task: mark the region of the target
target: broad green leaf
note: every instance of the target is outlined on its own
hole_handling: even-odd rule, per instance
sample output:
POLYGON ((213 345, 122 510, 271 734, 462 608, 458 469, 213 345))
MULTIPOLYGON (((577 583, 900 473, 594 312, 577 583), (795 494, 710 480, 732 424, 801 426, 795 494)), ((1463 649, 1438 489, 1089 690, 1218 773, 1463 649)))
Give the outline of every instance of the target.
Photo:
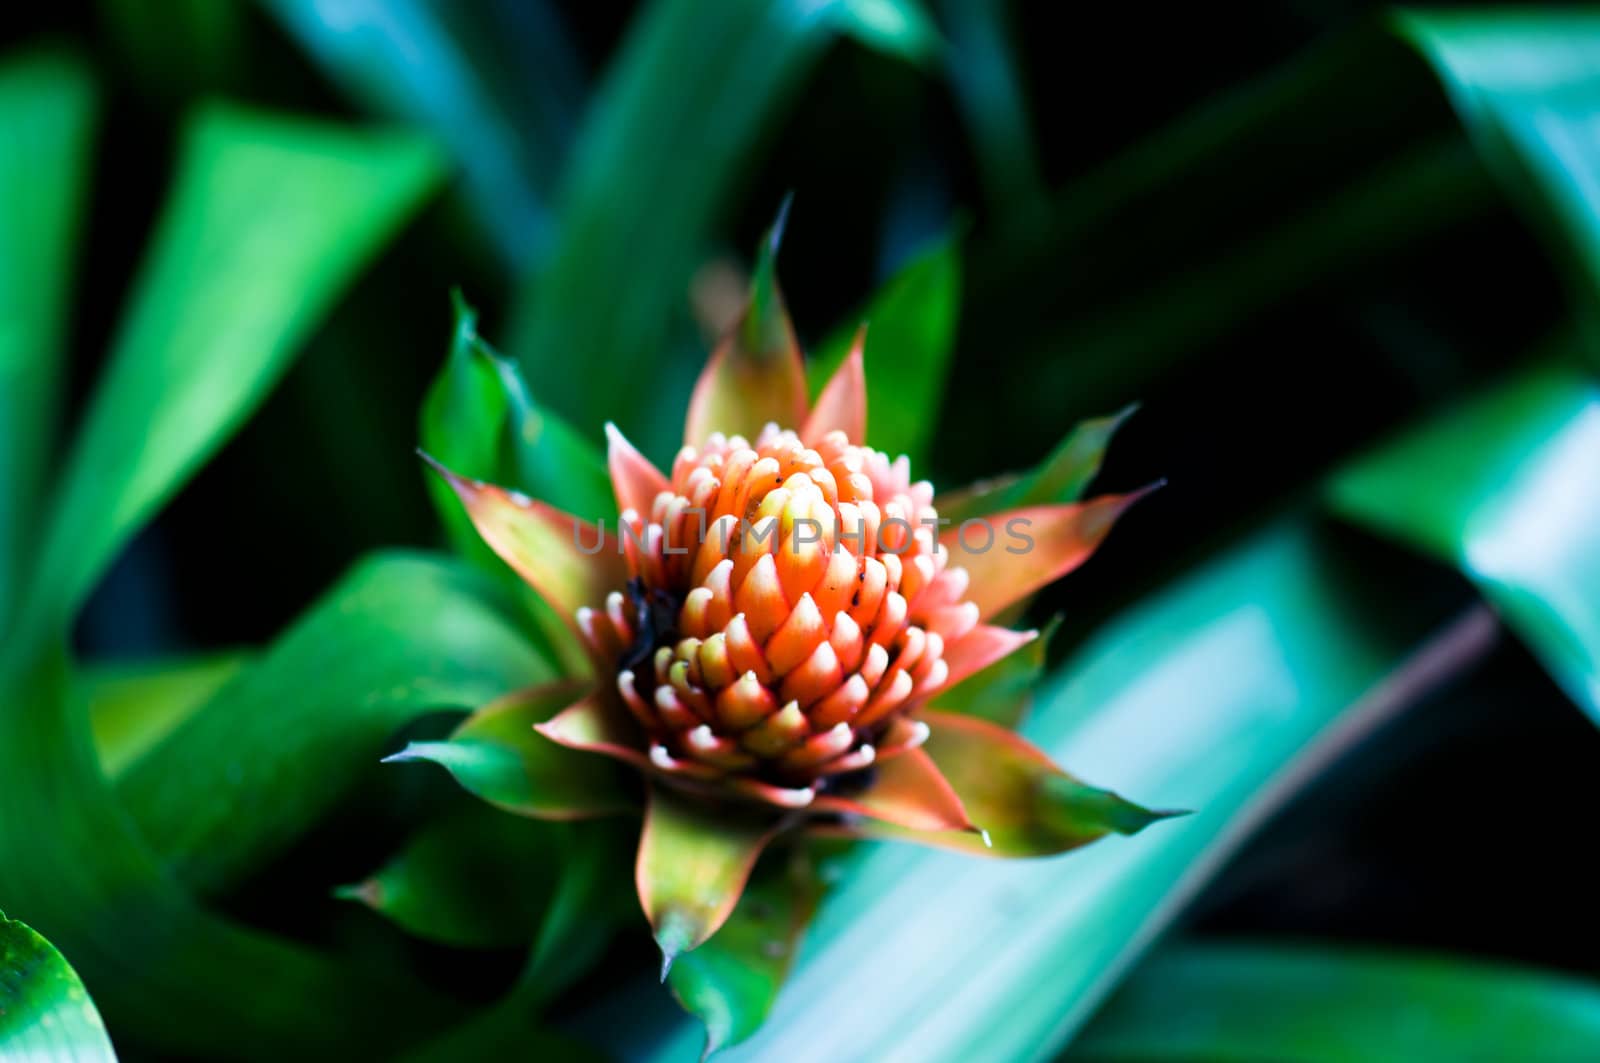
POLYGON ((1119 1060, 1294 1060, 1298 1063, 1385 1060, 1513 1058, 1535 1060, 1586 1059, 1600 1042, 1600 983, 1575 977, 1492 964, 1467 958, 1338 946, 1195 941, 1165 946, 1139 966, 1076 1040, 1068 1059, 1119 1060))
POLYGON ((1328 485, 1331 505, 1348 518, 1461 567, 1579 705, 1600 723, 1600 546, 1594 531, 1600 524, 1600 386, 1591 375, 1561 362, 1527 368, 1465 403, 1435 417, 1342 470, 1328 485))
POLYGON ((653 0, 637 14, 591 105, 556 198, 558 235, 548 261, 528 274, 510 347, 523 365, 535 395, 584 431, 597 434, 607 420, 623 426, 647 455, 667 456, 677 445, 690 383, 703 354, 692 337, 687 298, 691 278, 732 207, 742 178, 759 163, 764 137, 800 89, 841 26, 852 23, 849 0, 791 3, 704 4, 699 0, 653 0))
POLYGON ((414 935, 444 944, 468 948, 500 948, 531 944, 554 892, 563 853, 563 828, 510 815, 475 802, 422 827, 390 861, 364 881, 337 890, 339 896, 368 905, 414 935))
POLYGON ((867 327, 864 355, 868 394, 868 443, 893 455, 908 454, 917 469, 937 425, 949 360, 955 344, 957 319, 961 301, 961 265, 959 240, 949 235, 914 257, 877 292, 858 320, 848 321, 817 349, 808 371, 813 396, 819 392, 849 351, 860 323, 867 327))
POLYGON ((63 327, 88 175, 90 144, 96 105, 88 73, 77 60, 59 55, 34 55, 0 65, 0 470, 0 630, 3 634, 17 601, 27 558, 34 546, 48 461, 55 439, 64 370, 63 327))
POLYGON ((462 172, 463 193, 483 236, 509 266, 524 267, 547 251, 552 237, 549 198, 582 102, 583 79, 576 50, 557 5, 546 0, 524 0, 509 8, 410 0, 270 0, 265 5, 348 95, 370 110, 422 126, 447 147, 462 172))
POLYGON ((146 837, 185 881, 206 893, 223 889, 276 855, 335 802, 356 773, 378 762, 387 737, 400 725, 428 709, 477 707, 511 691, 549 678, 549 666, 493 603, 492 588, 480 575, 431 557, 396 554, 371 558, 356 568, 261 656, 141 759, 118 782, 119 794, 146 837))
MULTIPOLYGON (((727 1059, 846 1057, 926 1060, 1049 1059, 1112 986, 1119 971, 1243 835, 1268 801, 1374 724, 1394 703, 1368 696, 1422 626, 1384 597, 1374 600, 1312 527, 1293 521, 1258 534, 1106 627, 1048 684, 1025 734, 1060 763, 1163 805, 1196 809, 1195 814, 1127 838, 1112 838, 1060 859, 999 861, 892 845, 868 849, 824 904, 794 973, 765 1028, 727 1059)), ((692 1059, 699 1046, 691 1029, 669 1039, 652 1029, 638 1031, 630 1048, 657 1059, 692 1059)))
POLYGON ((1049 642, 1060 625, 1060 617, 1056 617, 1042 629, 1038 638, 960 683, 937 695, 935 707, 941 710, 974 716, 1014 729, 1024 720, 1045 665, 1049 642))
POLYGON ((10 920, 0 913, 0 1058, 27 1063, 91 1063, 116 1059, 103 1022, 80 979, 62 955, 46 940, 21 922, 10 920))
POLYGON ((677 958, 667 978, 671 989, 682 1005, 706 1025, 705 1055, 747 1039, 763 1023, 786 979, 801 938, 812 917, 822 891, 806 847, 797 845, 769 867, 756 872, 727 922, 709 941, 677 958))
POLYGON ((310 948, 230 922, 198 905, 156 861, 101 776, 81 700, 70 695, 64 660, 58 656, 26 661, 0 656, 0 777, 7 780, 6 799, 0 802, 0 895, 71 958, 111 1028, 152 1056, 205 1059, 384 1055, 453 1019, 460 1009, 388 968, 348 961, 340 963, 310 948), (218 971, 250 971, 249 993, 218 975, 218 971))
POLYGON ((638 805, 608 759, 569 749, 534 731, 535 724, 544 723, 587 693, 588 683, 560 683, 511 694, 479 709, 466 719, 446 741, 414 741, 388 761, 431 761, 445 768, 467 791, 509 813, 540 819, 566 819, 629 811, 638 805))
POLYGON ((1052 453, 1031 470, 977 483, 962 489, 940 494, 937 499, 940 516, 957 523, 1018 507, 1079 501, 1098 472, 1112 437, 1137 407, 1130 406, 1110 416, 1090 419, 1075 425, 1052 453))
POLYGON ((432 148, 408 134, 358 131, 215 104, 198 111, 184 132, 177 160, 175 185, 158 223, 96 393, 62 478, 35 581, 29 623, 59 631, 125 542, 248 415, 285 371, 301 342, 364 266, 436 185, 440 171, 432 148))
POLYGON ((76 677, 79 696, 85 700, 102 768, 109 777, 117 777, 197 710, 250 659, 247 653, 235 652, 166 661, 98 664, 79 671, 76 677))
POLYGON ((647 802, 636 873, 640 899, 663 955, 662 978, 680 954, 698 947, 725 923, 739 898, 758 856, 777 830, 777 820, 772 816, 733 809, 682 794, 665 785, 654 785, 647 802))

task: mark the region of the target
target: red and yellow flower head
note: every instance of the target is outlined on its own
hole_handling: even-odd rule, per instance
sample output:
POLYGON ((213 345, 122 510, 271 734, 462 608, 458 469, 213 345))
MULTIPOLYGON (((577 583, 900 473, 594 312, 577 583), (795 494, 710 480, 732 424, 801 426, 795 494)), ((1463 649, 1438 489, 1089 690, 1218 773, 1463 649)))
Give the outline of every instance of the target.
POLYGON ((932 484, 913 479, 909 461, 868 447, 864 332, 813 403, 808 402, 802 356, 775 284, 758 282, 744 317, 717 348, 693 392, 682 449, 664 474, 608 424, 609 466, 619 517, 591 522, 505 489, 443 471, 485 541, 567 620, 589 652, 595 678, 587 694, 536 727, 545 737, 570 749, 612 757, 635 767, 652 783, 636 874, 641 898, 668 958, 709 938, 727 917, 761 848, 785 829, 905 836, 999 856, 1061 851, 1113 830, 1134 831, 1155 815, 1070 779, 1036 749, 996 724, 938 709, 939 696, 1037 637, 992 621, 1089 557, 1134 495, 1005 510, 957 525, 940 518, 932 484), (1087 794, 1102 805, 1095 823, 1041 814, 1039 802, 1082 800, 1087 794), (688 848, 713 866, 685 877, 677 851, 688 848))

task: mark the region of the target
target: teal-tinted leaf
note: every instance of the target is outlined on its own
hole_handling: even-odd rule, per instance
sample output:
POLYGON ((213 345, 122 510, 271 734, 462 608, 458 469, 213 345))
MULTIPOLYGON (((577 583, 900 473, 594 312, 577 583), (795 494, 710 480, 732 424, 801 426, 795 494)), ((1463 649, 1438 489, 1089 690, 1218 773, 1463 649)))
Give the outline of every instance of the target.
POLYGON ((83 669, 75 676, 79 695, 86 704, 101 765, 108 776, 117 777, 199 708, 249 660, 248 654, 237 652, 166 661, 102 664, 83 669))
POLYGON ((563 827, 530 821, 475 803, 424 826, 388 863, 363 882, 338 890, 340 896, 367 904, 412 934, 440 943, 469 948, 512 947, 531 944, 554 891, 563 854, 563 827))
POLYGON ((1294 1060, 1300 1063, 1378 1060, 1517 1058, 1571 1061, 1588 1057, 1600 1040, 1600 985, 1589 980, 1450 957, 1332 946, 1190 942, 1166 946, 1138 967, 1074 1043, 1068 1058, 1102 1060, 1294 1060))
POLYGON ((868 325, 864 353, 868 400, 868 443, 893 455, 908 454, 917 468, 937 424, 961 300, 961 260, 958 240, 950 235, 916 256, 880 288, 858 320, 849 321, 817 350, 808 372, 813 396, 819 391, 848 353, 860 322, 868 325))
POLYGON ((1331 505, 1346 517, 1462 567, 1573 699, 1600 723, 1600 548, 1594 529, 1600 528, 1600 387, 1590 375, 1562 364, 1546 364, 1522 371, 1474 399, 1436 417, 1344 469, 1330 483, 1331 505))
POLYGON ((1014 729, 1023 721, 1030 706, 1034 691, 1043 673, 1049 642, 1061 622, 1058 616, 1043 628, 1039 637, 1011 654, 938 695, 935 700, 937 709, 978 717, 1014 729))
MULTIPOLYGON (((1289 770, 1304 774, 1374 723, 1394 702, 1364 698, 1412 642, 1419 625, 1386 597, 1367 599, 1364 586, 1310 528, 1293 523, 1262 532, 1107 627, 1045 689, 1026 734, 1057 761, 1147 800, 1197 811, 1129 838, 1112 838, 1059 860, 992 861, 901 846, 868 849, 822 906, 804 953, 766 1026, 729 1059, 899 1056, 917 1060, 1050 1059, 1114 983, 1119 971, 1240 836, 1289 770)), ((660 1030, 643 1030, 633 1048, 658 1059, 691 1059, 698 1046, 690 1029, 667 1041, 660 1030)), ((1475 617, 1465 634, 1477 637, 1483 624, 1475 617)))
POLYGON ((522 816, 545 819, 568 819, 628 811, 638 806, 609 759, 571 750, 536 732, 533 728, 579 700, 588 689, 586 682, 555 684, 512 694, 475 711, 446 741, 415 741, 389 759, 393 761, 429 760, 446 768, 466 790, 501 809, 522 816))
MULTIPOLYGON (((563 421, 539 407, 531 397, 516 364, 502 358, 477 334, 475 311, 458 295, 455 302, 456 319, 448 360, 426 396, 421 413, 420 442, 426 452, 459 474, 518 489, 591 522, 614 515, 615 505, 602 453, 563 421)), ((488 551, 447 484, 430 475, 429 486, 452 540, 465 555, 481 550, 499 571, 505 568, 488 551)))
POLYGON ((1574 293, 1591 329, 1600 327, 1600 202, 1594 187, 1600 176, 1600 144, 1591 119, 1600 102, 1600 16, 1591 10, 1400 12, 1392 20, 1393 31, 1428 61, 1443 84, 1484 159, 1508 193, 1534 219, 1571 272, 1574 293))
POLYGON ((915 62, 926 64, 938 59, 944 45, 938 30, 919 0, 846 0, 835 7, 835 18, 839 29, 868 47, 915 62))
POLYGON ((116 1060, 103 1023, 80 979, 62 955, 36 932, 0 912, 0 1058, 28 1063, 90 1063, 116 1060))
POLYGON ((958 523, 1013 508, 1035 505, 1073 502, 1079 500, 1098 472, 1112 437, 1137 407, 1130 406, 1110 416, 1090 419, 1077 424, 1046 459, 1029 471, 980 482, 953 492, 941 493, 937 499, 940 516, 958 523))
POLYGON ((380 758, 385 739, 402 723, 431 708, 473 708, 515 689, 550 678, 547 664, 494 605, 493 588, 477 573, 425 556, 384 555, 361 564, 280 638, 258 661, 240 673, 119 780, 119 793, 152 845, 186 881, 205 891, 222 889, 278 853, 335 801, 352 778, 380 758))
POLYGON ((706 1025, 705 1055, 745 1040, 760 1027, 783 985, 802 937, 823 891, 805 847, 798 845, 761 870, 752 879, 727 922, 708 942, 676 959, 669 974, 669 986, 682 1005, 706 1025))
POLYGON ((52 631, 64 625, 121 546, 263 399, 313 326, 439 179, 438 159, 428 145, 402 133, 358 131, 213 105, 196 114, 183 135, 174 188, 159 222, 57 497, 36 579, 30 622, 52 631))
POLYGON ((1025 224, 1045 207, 1045 187, 1037 156, 1023 81, 1025 67, 1012 41, 1014 9, 1005 4, 944 0, 937 6, 951 41, 945 55, 945 72, 973 148, 989 208, 1004 226, 1025 224))
POLYGON ((526 0, 512 5, 435 3, 427 0, 271 0, 265 5, 352 98, 374 111, 424 127, 448 149, 461 170, 466 199, 487 242, 513 267, 524 267, 547 251, 552 238, 549 199, 571 130, 583 101, 578 56, 556 5, 545 0, 526 0))
POLYGON ((845 2, 705 4, 697 0, 652 0, 635 19, 591 106, 557 196, 558 237, 548 262, 529 275, 510 347, 524 367, 534 394, 585 432, 598 433, 607 420, 620 424, 647 455, 662 457, 677 448, 692 377, 703 357, 689 320, 687 291, 721 221, 731 213, 741 178, 760 162, 759 145, 834 38, 845 2))
POLYGON ((55 437, 63 367, 63 327, 87 176, 95 102, 88 74, 75 60, 49 54, 14 60, 0 68, 0 470, 0 629, 2 633, 16 604, 27 555, 33 547, 48 459, 55 437))

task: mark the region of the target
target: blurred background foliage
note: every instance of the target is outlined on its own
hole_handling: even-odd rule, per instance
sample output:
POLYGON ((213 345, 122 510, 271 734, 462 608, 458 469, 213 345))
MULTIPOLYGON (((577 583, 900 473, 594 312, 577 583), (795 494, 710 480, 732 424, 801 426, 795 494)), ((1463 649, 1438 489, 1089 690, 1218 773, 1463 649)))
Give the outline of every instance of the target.
POLYGON ((669 459, 690 383, 780 200, 795 193, 780 269, 802 341, 824 363, 868 316, 874 442, 908 451, 941 488, 1040 461, 1075 421, 1140 403, 1113 445, 1100 484, 1170 483, 1125 519, 1096 560, 1038 603, 1038 619, 1062 614, 1026 733, 1092 779, 1196 816, 1065 860, 1003 866, 890 847, 863 848, 841 873, 752 1058, 1049 1059, 1069 1049, 1094 1059, 1456 1057, 1493 1043, 1522 1058, 1582 1059, 1600 1029, 1600 927, 1584 862, 1600 733, 1600 14, 1577 8, 1395 12, 1338 2, 1143 11, 971 0, 648 0, 640 5, 354 0, 103 2, 7 12, 0 86, 0 525, 0 907, 56 941, 83 976, 124 1057, 277 1055, 289 1049, 382 1052, 458 1028, 437 1051, 468 1055, 526 1016, 487 1008, 521 977, 555 1033, 628 1058, 695 1058, 700 1035, 653 982, 648 940, 588 867, 590 848, 540 835, 594 930, 570 971, 525 964, 448 897, 407 897, 408 870, 438 859, 411 824, 462 809, 446 778, 378 768, 382 753, 449 730, 448 716, 548 667, 490 588, 426 555, 367 553, 443 544, 414 458, 419 406, 451 347, 457 286, 542 406, 594 441, 612 418, 656 460, 669 459), (361 881, 384 868, 396 924, 418 903, 449 914, 449 939, 422 944, 332 891, 361 881), (53 647, 70 624, 72 667, 53 647))

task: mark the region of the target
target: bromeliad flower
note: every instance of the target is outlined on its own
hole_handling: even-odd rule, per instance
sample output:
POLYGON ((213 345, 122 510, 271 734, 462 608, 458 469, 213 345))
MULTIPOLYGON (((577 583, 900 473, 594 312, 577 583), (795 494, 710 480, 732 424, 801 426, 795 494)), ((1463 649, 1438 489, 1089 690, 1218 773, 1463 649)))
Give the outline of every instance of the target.
POLYGON ((458 737, 481 740, 530 726, 571 762, 551 771, 550 800, 518 810, 557 819, 617 811, 611 792, 569 783, 606 757, 634 769, 646 782, 644 825, 636 860, 636 889, 667 963, 714 935, 732 913, 760 853, 775 840, 815 835, 890 836, 1003 857, 1063 852, 1111 832, 1133 833, 1160 815, 1078 782, 1026 741, 992 721, 961 711, 962 691, 1038 637, 996 622, 1089 556, 1137 494, 996 509, 1007 498, 1029 495, 1004 482, 955 497, 961 521, 941 517, 932 485, 913 480, 909 462, 868 447, 864 332, 813 403, 808 403, 803 359, 772 274, 769 249, 742 319, 714 352, 693 393, 682 447, 668 471, 658 470, 610 424, 608 466, 619 517, 588 521, 533 498, 435 466, 457 495, 482 539, 569 625, 585 649, 593 677, 586 685, 541 689, 486 708, 464 725, 458 737))

